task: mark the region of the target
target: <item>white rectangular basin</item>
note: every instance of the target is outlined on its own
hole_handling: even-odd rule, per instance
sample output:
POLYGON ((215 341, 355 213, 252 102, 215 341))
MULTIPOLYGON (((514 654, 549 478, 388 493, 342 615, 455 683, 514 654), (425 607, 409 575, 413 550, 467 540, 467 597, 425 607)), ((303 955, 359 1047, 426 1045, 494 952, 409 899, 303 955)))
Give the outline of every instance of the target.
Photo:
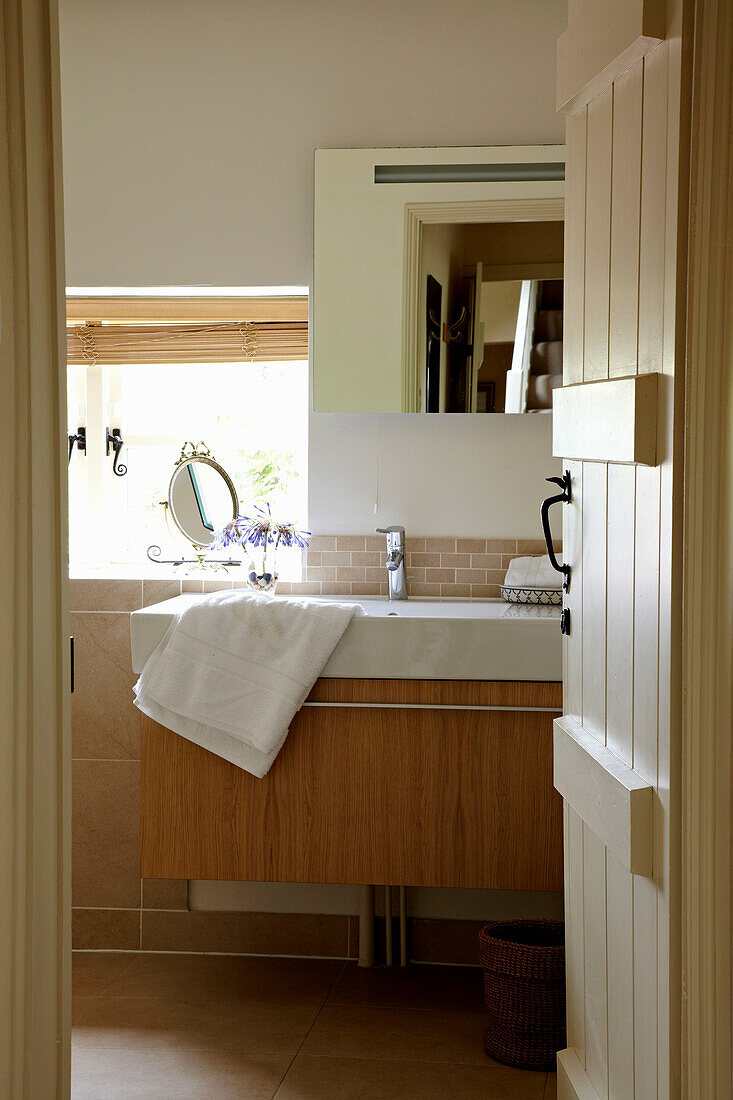
MULTIPOLYGON (((562 677, 562 647, 559 608, 512 605, 499 600, 450 601, 446 600, 413 600, 392 602, 376 597, 353 599, 330 597, 339 602, 351 602, 360 605, 367 614, 353 619, 324 669, 322 676, 345 678, 505 680, 561 681, 562 677)), ((176 613, 207 596, 188 593, 131 613, 132 668, 138 674, 165 634, 176 613)), ((313 597, 320 601, 329 597, 313 597)))

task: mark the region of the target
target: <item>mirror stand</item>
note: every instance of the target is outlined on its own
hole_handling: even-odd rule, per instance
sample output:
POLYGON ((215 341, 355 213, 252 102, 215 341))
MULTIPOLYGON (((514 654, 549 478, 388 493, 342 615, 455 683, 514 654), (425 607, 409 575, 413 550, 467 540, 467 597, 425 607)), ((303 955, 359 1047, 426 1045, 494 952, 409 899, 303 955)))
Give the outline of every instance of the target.
POLYGON ((202 442, 195 444, 187 441, 183 445, 170 482, 167 500, 160 502, 164 512, 165 525, 174 543, 182 537, 191 545, 195 558, 180 557, 163 560, 161 547, 154 543, 148 547, 147 556, 150 561, 175 567, 191 566, 190 572, 227 572, 229 568, 242 566, 242 561, 231 558, 208 558, 209 550, 216 537, 216 532, 238 516, 239 504, 235 488, 228 474, 214 459, 209 448, 202 442))

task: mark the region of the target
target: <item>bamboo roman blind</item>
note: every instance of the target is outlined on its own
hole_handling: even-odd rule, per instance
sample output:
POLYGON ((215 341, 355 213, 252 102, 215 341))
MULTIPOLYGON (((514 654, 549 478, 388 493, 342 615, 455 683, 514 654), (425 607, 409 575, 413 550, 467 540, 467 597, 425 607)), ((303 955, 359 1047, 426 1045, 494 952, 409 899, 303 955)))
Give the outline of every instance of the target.
POLYGON ((287 299, 191 299, 69 300, 67 307, 67 351, 69 364, 132 364, 283 361, 308 359, 307 299, 287 299))

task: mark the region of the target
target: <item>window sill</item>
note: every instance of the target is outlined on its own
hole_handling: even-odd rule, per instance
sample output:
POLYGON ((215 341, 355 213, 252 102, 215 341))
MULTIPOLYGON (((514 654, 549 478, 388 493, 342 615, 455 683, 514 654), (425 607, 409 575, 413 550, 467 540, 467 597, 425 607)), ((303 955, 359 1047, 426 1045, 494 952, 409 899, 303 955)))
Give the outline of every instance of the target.
MULTIPOLYGON (((245 566, 231 567, 227 571, 199 570, 187 572, 181 567, 177 568, 167 565, 157 565, 151 562, 140 562, 127 564, 94 565, 82 563, 69 563, 68 576, 70 580, 172 580, 176 581, 199 580, 215 581, 219 580, 244 581, 246 577, 245 566)), ((298 583, 306 580, 305 575, 290 575, 285 571, 280 574, 280 581, 298 583)))

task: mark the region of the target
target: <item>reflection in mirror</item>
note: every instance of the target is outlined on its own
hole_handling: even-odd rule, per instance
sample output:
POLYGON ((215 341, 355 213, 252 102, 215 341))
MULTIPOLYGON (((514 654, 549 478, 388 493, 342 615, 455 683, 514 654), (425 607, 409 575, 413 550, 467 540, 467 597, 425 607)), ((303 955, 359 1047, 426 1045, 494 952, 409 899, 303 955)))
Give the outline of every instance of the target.
POLYGON ((325 149, 316 151, 312 344, 314 410, 318 412, 359 413, 516 413, 550 411, 553 388, 559 383, 562 342, 564 148, 537 146, 459 149, 325 149))
POLYGON ((436 224, 423 227, 419 285, 424 289, 424 325, 420 334, 419 357, 423 364, 423 376, 418 375, 418 408, 423 412, 472 413, 517 413, 551 411, 553 388, 562 381, 563 249, 563 222, 481 224, 436 224))

